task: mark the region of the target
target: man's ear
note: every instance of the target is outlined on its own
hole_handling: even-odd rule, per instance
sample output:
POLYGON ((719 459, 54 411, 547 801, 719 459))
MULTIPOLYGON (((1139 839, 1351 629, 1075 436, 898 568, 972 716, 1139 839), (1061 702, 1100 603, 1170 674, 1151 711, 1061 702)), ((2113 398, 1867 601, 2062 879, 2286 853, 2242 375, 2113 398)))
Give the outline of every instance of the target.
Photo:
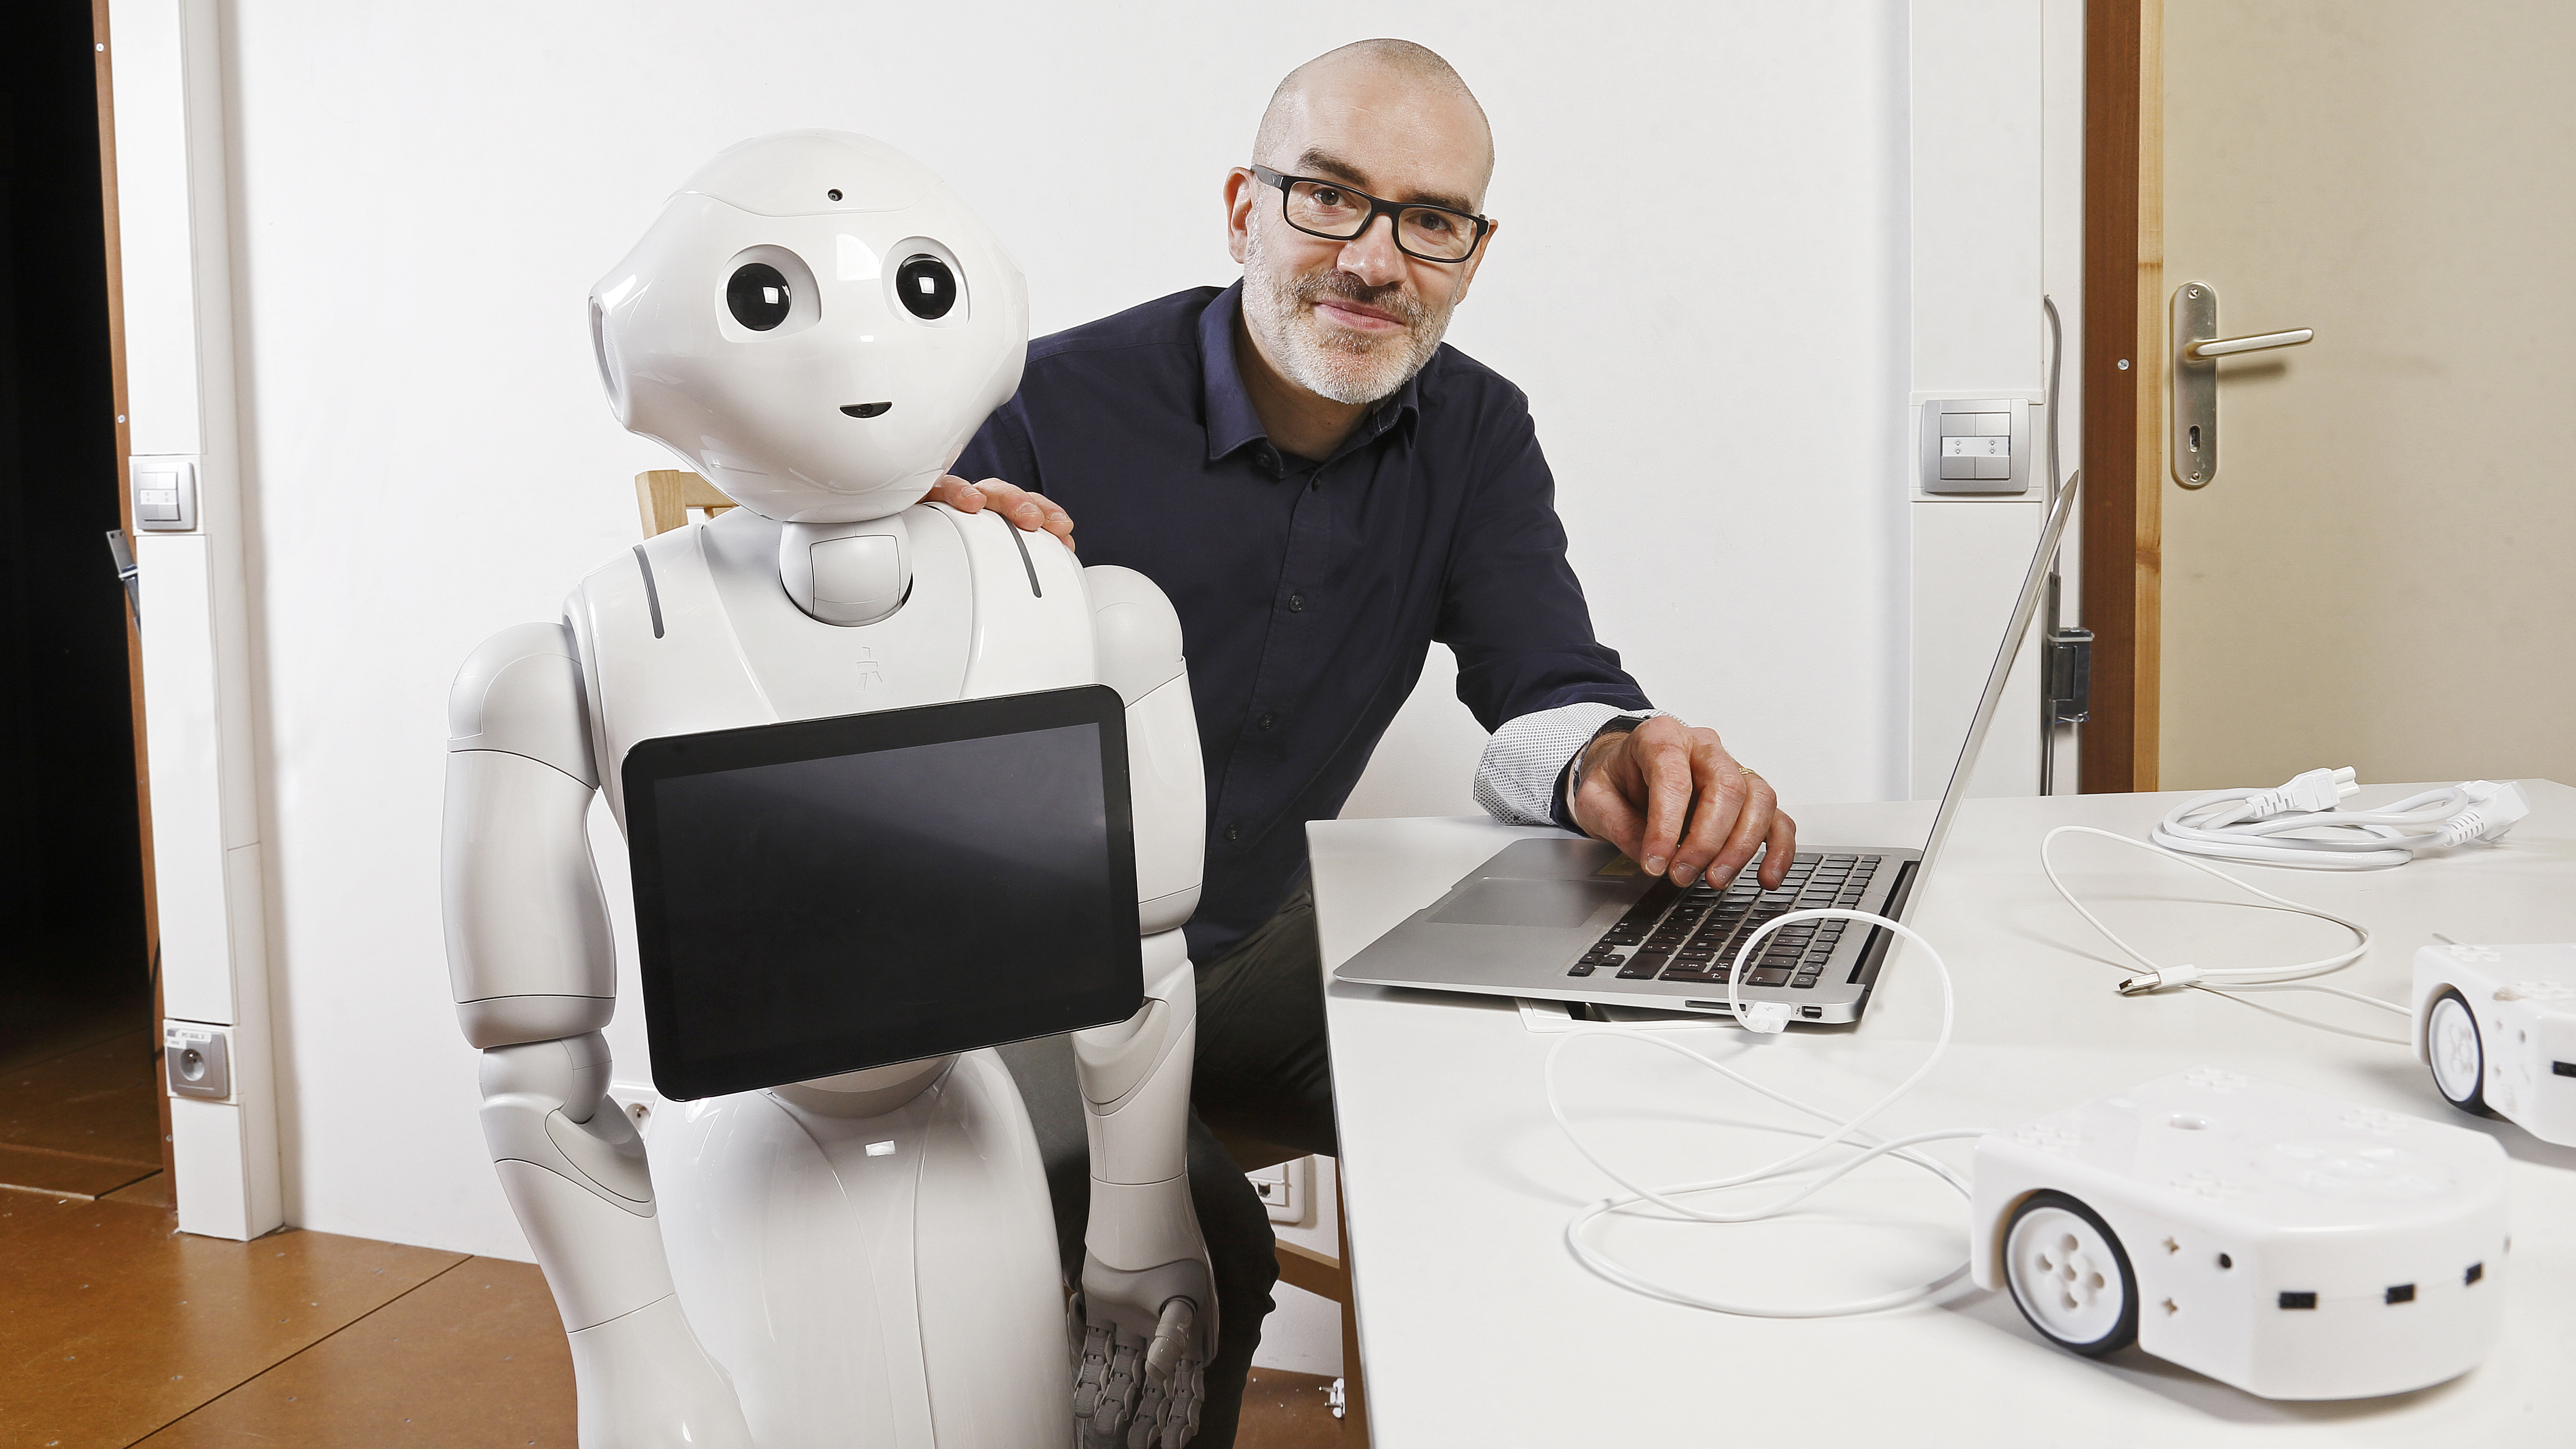
POLYGON ((1462 272, 1456 297, 1452 304, 1454 306, 1465 301, 1476 275, 1499 235, 1501 222, 1492 222, 1474 253, 1466 263, 1462 264, 1462 272))
POLYGON ((1241 264, 1247 260, 1248 228, 1251 224, 1251 210, 1262 188, 1248 169, 1239 167, 1229 170, 1224 187, 1224 198, 1227 217, 1229 254, 1236 263, 1241 264))

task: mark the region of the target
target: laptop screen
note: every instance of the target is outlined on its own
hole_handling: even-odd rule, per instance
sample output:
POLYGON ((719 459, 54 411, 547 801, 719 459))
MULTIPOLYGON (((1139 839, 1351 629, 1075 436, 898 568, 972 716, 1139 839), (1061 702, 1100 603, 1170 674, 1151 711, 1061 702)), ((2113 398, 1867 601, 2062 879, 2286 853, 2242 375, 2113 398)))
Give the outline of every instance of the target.
POLYGON ((657 1089, 682 1100, 818 1077, 1123 1020, 1141 1006, 1141 967, 1122 707, 1114 691, 1096 687, 642 741, 623 765, 647 1022, 657 1089))

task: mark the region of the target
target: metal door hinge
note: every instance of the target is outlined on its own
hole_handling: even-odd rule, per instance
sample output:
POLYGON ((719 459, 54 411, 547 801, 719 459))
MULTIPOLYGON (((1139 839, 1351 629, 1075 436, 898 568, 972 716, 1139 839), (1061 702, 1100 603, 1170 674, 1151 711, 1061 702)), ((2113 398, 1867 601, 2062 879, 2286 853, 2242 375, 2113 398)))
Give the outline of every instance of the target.
POLYGON ((106 537, 118 578, 126 593, 136 626, 140 627, 139 570, 128 539, 120 528, 106 531, 106 537))
POLYGON ((2048 717, 2052 724, 2075 724, 2087 721, 2089 714, 2090 655, 2094 634, 2082 628, 2059 628, 2045 640, 2048 717))

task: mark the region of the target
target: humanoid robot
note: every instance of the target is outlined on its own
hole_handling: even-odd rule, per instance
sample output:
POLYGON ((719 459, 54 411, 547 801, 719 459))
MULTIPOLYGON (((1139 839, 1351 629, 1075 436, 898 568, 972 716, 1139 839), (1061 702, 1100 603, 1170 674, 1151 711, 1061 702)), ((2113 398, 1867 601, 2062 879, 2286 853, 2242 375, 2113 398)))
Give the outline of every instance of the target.
POLYGON ((589 303, 601 375, 621 424, 676 451, 743 506, 620 555, 574 588, 561 622, 505 629, 469 657, 451 693, 443 868, 450 973, 464 1034, 481 1052, 482 1121, 501 1182, 544 1270, 572 1341, 583 1446, 1167 1446, 1187 1443, 1217 1326, 1211 1276, 1183 1170, 1196 1001, 1181 927, 1198 899, 1204 824, 1201 767, 1176 615, 1154 584, 1127 569, 1081 566, 1054 539, 919 501, 1020 377, 1027 329, 1023 278, 986 229, 932 173, 892 148, 856 135, 806 130, 731 147, 690 179, 589 303), (1101 684, 1123 701, 1146 1004, 1131 1020, 1074 1034, 1093 1164, 1085 1267, 1068 1316, 1043 1170, 1014 1080, 987 1047, 692 1101, 659 1116, 649 1160, 634 1123, 607 1094, 615 980, 610 931, 584 827, 594 790, 628 829, 619 763, 646 740, 1101 684))

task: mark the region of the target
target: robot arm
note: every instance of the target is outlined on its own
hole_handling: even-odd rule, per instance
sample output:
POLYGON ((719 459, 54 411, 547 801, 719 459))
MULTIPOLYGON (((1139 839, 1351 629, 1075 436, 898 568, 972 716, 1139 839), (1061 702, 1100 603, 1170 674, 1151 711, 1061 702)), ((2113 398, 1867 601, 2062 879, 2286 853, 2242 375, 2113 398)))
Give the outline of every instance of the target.
POLYGON ((1074 1404, 1086 1449, 1124 1444, 1178 1449, 1195 1433, 1204 1367, 1213 1352, 1218 1327, 1212 1273, 1188 1192, 1186 1140, 1196 1015, 1194 974, 1180 929, 1198 903, 1204 843, 1204 780, 1177 616, 1158 588, 1132 570, 1104 565, 1086 570, 1101 677, 1125 700, 1145 971, 1145 1006, 1127 1022, 1075 1034, 1073 1042, 1086 1115, 1092 1172, 1082 1291, 1076 1302, 1079 1359, 1074 1404))
POLYGON ((442 872, 450 976, 465 1037, 481 1051, 482 1125, 505 1192, 542 1265, 573 1345, 582 1446, 750 1446, 749 1435, 729 1378, 700 1348, 674 1298, 642 1144, 624 1114, 605 1096, 612 1064, 601 1030, 614 1010, 612 939, 588 849, 585 819, 596 784, 579 661, 565 626, 534 624, 503 631, 470 655, 451 692, 442 872))

